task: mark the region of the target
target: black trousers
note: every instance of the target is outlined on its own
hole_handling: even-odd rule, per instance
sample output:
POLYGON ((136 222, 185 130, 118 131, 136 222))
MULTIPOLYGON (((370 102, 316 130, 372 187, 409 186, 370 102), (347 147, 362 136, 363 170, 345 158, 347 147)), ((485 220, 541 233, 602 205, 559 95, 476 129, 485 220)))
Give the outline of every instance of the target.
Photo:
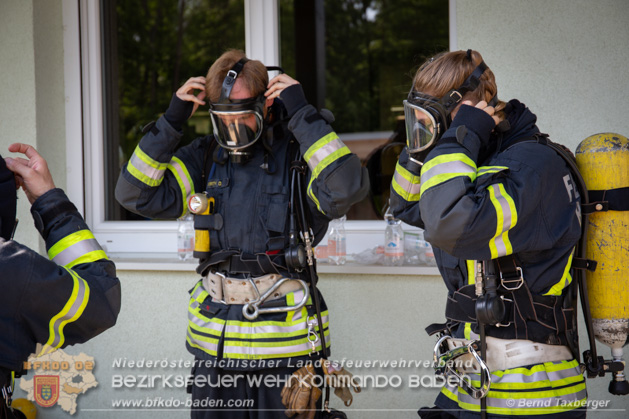
POLYGON ((281 392, 287 379, 297 368, 277 368, 254 371, 232 371, 206 366, 201 363, 195 367, 193 374, 195 378, 192 388, 192 395, 191 418, 196 419, 266 419, 287 418, 284 412, 285 408, 281 400, 281 392))

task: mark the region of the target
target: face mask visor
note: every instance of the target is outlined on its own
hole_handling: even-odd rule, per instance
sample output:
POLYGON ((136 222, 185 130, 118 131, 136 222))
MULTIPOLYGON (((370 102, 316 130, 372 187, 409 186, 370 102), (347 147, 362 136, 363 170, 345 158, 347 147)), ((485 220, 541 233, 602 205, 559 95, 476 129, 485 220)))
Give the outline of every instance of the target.
POLYGON ((406 131, 407 137, 407 151, 410 153, 416 153, 427 149, 436 143, 439 137, 440 131, 440 126, 435 118, 437 112, 430 106, 424 106, 427 104, 435 105, 437 102, 428 98, 424 100, 416 100, 410 99, 403 102, 404 106, 406 131))
POLYGON ((263 130, 264 122, 262 111, 262 106, 258 106, 261 101, 257 99, 253 101, 249 99, 242 103, 218 104, 211 104, 210 115, 213 127, 214 136, 221 147, 231 150, 240 150, 248 147, 255 143, 261 135, 263 130))

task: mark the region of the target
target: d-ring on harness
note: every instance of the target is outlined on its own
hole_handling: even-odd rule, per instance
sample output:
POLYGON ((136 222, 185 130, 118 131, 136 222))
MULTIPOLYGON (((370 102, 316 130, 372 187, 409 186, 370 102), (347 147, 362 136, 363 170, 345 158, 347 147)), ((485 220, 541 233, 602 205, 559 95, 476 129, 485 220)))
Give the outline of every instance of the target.
POLYGON ((255 320, 261 313, 272 313, 294 311, 303 307, 309 299, 310 294, 308 285, 302 279, 281 278, 262 295, 253 280, 250 277, 249 279, 257 295, 256 299, 243 305, 242 315, 249 320, 255 320), (279 288, 282 284, 289 280, 298 281, 304 291, 304 295, 301 301, 297 304, 293 306, 258 308, 261 304, 279 288))

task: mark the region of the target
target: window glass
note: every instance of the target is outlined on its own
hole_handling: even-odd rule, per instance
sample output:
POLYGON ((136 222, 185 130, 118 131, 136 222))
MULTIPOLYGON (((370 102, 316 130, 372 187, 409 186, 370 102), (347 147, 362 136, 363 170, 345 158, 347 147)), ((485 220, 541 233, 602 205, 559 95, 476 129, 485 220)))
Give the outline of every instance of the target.
MULTIPOLYGON (((211 63, 228 48, 245 49, 244 0, 217 0, 207 1, 193 0, 181 1, 163 0, 123 1, 106 0, 101 2, 103 41, 104 124, 106 181, 106 220, 131 220, 139 217, 122 208, 114 199, 114 189, 122 165, 126 164, 142 135, 142 127, 151 121, 156 120, 167 108, 172 95, 190 76, 205 76, 211 63)), ((185 145, 198 136, 207 134, 210 128, 209 115, 200 109, 184 128, 184 138, 180 145, 185 145)))
POLYGON ((280 0, 280 39, 281 65, 285 71, 301 82, 310 103, 331 110, 335 116, 334 128, 351 150, 359 155, 369 170, 372 187, 371 196, 351 209, 348 219, 381 219, 397 158, 405 143, 402 102, 410 89, 413 74, 420 64, 436 53, 448 49, 449 36, 448 15, 448 1, 438 0, 280 0))

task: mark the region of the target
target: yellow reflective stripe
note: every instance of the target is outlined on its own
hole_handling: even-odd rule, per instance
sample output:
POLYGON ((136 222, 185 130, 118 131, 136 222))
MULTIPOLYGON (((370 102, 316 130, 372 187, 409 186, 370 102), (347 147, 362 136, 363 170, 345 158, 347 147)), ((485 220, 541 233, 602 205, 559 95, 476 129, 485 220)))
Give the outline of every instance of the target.
POLYGON ((81 263, 88 263, 103 259, 108 259, 106 255, 90 230, 86 229, 68 235, 57 242, 48 250, 48 255, 51 260, 60 265, 69 268, 81 263))
POLYGON ((476 179, 476 163, 466 155, 462 153, 453 153, 435 157, 423 165, 421 172, 421 185, 420 198, 423 193, 430 188, 445 182, 451 179, 464 176, 469 177, 472 182, 476 179))
POLYGON ((137 146, 127 165, 127 169, 130 174, 140 181, 152 187, 160 185, 163 179, 164 172, 169 164, 159 162, 153 159, 141 150, 140 146, 137 146))
POLYGON ((492 260, 493 259, 514 253, 508 235, 508 231, 517 225, 517 213, 513 199, 507 193, 503 185, 499 183, 488 187, 490 199, 496 211, 497 219, 496 234, 489 242, 489 246, 492 260))
MULTIPOLYGON (((343 145, 342 147, 324 157, 316 166, 313 170, 311 167, 311 177, 308 185, 307 192, 308 195, 316 205, 319 212, 324 213, 321 208, 318 199, 316 198, 312 189, 312 185, 314 181, 323 170, 333 162, 345 155, 352 154, 348 147, 343 145)), ((334 134, 335 137, 336 133, 331 133, 315 143, 308 151, 306 155, 322 141, 334 134)), ((334 140, 332 137, 332 140, 328 139, 327 142, 334 140)), ((306 162, 308 161, 305 155, 306 162)), ((311 155, 315 153, 311 153, 311 155)))
MULTIPOLYGON (((476 265, 476 261, 472 260, 466 260, 467 273, 468 277, 468 284, 474 284, 475 282, 476 265)), ((465 339, 472 340, 471 333, 471 323, 466 321, 464 328, 464 335, 465 339)))
POLYGON ((570 272, 570 268, 571 268, 574 251, 574 248, 569 257, 568 261, 566 265, 561 279, 555 284, 551 288, 548 292, 543 295, 553 295, 558 296, 562 294, 563 289, 569 286, 572 280, 570 272))
POLYGON ((392 182, 392 187, 397 194, 403 199, 408 202, 418 201, 420 196, 419 194, 421 185, 421 177, 413 174, 401 165, 398 160, 392 182))
POLYGON ((73 289, 70 297, 61 311, 50 320, 49 325, 49 338, 40 353, 40 356, 53 351, 63 346, 65 339, 63 332, 66 325, 77 320, 82 315, 89 300, 90 290, 88 283, 72 270, 64 267, 73 278, 73 289))
POLYGON ((318 151, 326 145, 331 142, 338 139, 338 135, 334 132, 330 132, 330 133, 321 138, 311 145, 308 149, 304 155, 304 160, 308 163, 316 152, 318 151))
POLYGON ((181 190, 182 194, 183 205, 182 216, 186 214, 187 210, 187 197, 195 193, 194 186, 192 179, 187 168, 183 162, 177 157, 173 156, 170 162, 167 167, 173 174, 181 190))
MULTIPOLYGON (((550 404, 548 407, 518 407, 519 400, 527 400, 532 405, 531 399, 525 399, 521 397, 519 392, 511 395, 507 399, 512 401, 514 407, 498 407, 490 405, 490 401, 497 400, 488 398, 487 407, 487 412, 489 413, 505 415, 507 417, 511 416, 532 415, 536 415, 558 413, 569 411, 585 405, 585 401, 587 400, 587 396, 573 401, 566 401, 560 398, 555 405, 550 404)), ((480 411, 480 405, 478 404, 465 402, 458 399, 457 395, 444 386, 441 391, 444 395, 464 409, 470 411, 480 411)), ((585 382, 582 386, 583 393, 585 391, 585 382)), ((463 392, 463 390, 459 388, 459 391, 463 392)))
POLYGON ((502 166, 483 166, 478 168, 477 173, 477 178, 483 175, 495 173, 497 173, 501 171, 508 170, 508 167, 502 166))

